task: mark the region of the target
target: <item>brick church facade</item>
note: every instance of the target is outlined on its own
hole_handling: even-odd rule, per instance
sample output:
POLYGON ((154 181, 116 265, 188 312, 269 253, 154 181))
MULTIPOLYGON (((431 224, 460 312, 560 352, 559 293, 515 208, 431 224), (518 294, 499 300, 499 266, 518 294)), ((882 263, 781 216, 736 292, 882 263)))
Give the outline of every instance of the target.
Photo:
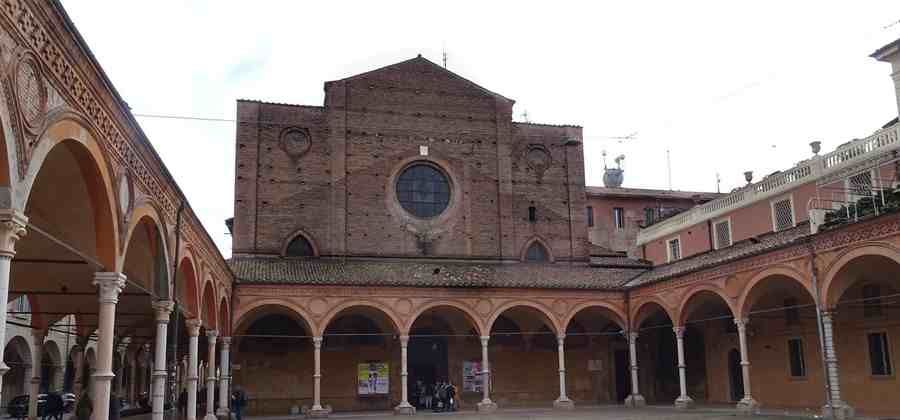
MULTIPOLYGON (((392 410, 410 414, 419 403, 421 384, 449 380, 461 390, 460 406, 489 411, 498 407, 544 405, 569 409, 577 403, 673 404, 686 409, 696 404, 731 403, 748 412, 763 407, 820 410, 835 417, 898 412, 894 352, 900 345, 896 319, 896 275, 900 274, 900 217, 896 213, 898 126, 895 122, 822 156, 816 143, 813 156, 794 167, 723 195, 585 186, 581 127, 512 122, 512 100, 485 89, 419 56, 387 67, 325 84, 325 105, 318 107, 239 100, 232 268, 236 277, 234 312, 234 380, 251 394, 251 413, 281 413, 300 407, 313 417, 335 410, 392 410)), ((899 65, 896 42, 872 56, 899 65)))

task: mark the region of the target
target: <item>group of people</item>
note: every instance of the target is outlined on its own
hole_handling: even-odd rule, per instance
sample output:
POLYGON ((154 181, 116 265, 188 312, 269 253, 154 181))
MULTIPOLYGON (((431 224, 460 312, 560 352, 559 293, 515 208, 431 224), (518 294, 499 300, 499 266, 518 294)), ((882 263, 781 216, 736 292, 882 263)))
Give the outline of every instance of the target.
MULTIPOLYGON (((246 395, 242 389, 237 388, 232 391, 230 398, 231 411, 236 420, 241 420, 243 410, 247 403, 246 395)), ((186 415, 187 407, 187 390, 184 388, 179 396, 178 406, 179 404, 179 412, 184 416, 186 415)), ((197 393, 197 401, 198 411, 202 412, 205 411, 206 392, 206 388, 200 388, 197 393)), ((214 401, 218 401, 218 390, 216 390, 214 396, 214 401)))
POLYGON ((418 380, 416 384, 416 398, 413 400, 418 402, 418 408, 430 409, 434 411, 454 411, 458 408, 457 393, 457 387, 450 382, 440 381, 434 384, 429 383, 425 384, 422 380, 418 380))

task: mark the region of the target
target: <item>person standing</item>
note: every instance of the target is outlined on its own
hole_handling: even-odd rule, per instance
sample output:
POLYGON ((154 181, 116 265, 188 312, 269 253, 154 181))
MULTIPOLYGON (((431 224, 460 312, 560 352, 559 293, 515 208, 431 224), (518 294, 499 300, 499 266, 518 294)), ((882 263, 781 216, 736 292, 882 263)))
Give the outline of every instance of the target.
POLYGON ((232 410, 235 414, 236 420, 242 420, 242 413, 243 409, 246 404, 246 396, 242 389, 236 389, 232 392, 231 399, 232 410))

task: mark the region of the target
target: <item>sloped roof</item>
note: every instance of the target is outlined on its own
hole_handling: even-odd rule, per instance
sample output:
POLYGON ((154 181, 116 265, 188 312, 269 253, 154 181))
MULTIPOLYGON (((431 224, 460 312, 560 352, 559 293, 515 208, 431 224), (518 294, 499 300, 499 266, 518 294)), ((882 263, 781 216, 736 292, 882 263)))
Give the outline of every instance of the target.
POLYGON ((292 259, 269 257, 236 257, 229 261, 239 284, 287 284, 310 285, 378 286, 469 288, 517 288, 618 290, 628 281, 645 270, 644 268, 599 268, 585 265, 521 263, 507 264, 366 260, 316 259, 292 259))
POLYGON ((472 81, 457 74, 421 56, 421 54, 416 57, 406 60, 385 66, 369 71, 337 80, 338 81, 349 81, 371 77, 386 72, 398 70, 404 67, 417 64, 428 66, 448 76, 452 79, 455 79, 487 95, 512 103, 515 101, 485 88, 472 81))
POLYGON ((710 192, 683 191, 635 188, 615 188, 596 186, 586 186, 585 191, 588 196, 618 197, 637 198, 676 199, 705 201, 709 201, 725 194, 710 192))
POLYGON ((758 237, 737 242, 731 246, 695 255, 670 263, 653 267, 651 271, 646 271, 625 284, 625 287, 630 288, 664 280, 695 271, 778 249, 791 244, 801 238, 810 235, 810 226, 807 221, 795 227, 777 232, 769 233, 758 237))

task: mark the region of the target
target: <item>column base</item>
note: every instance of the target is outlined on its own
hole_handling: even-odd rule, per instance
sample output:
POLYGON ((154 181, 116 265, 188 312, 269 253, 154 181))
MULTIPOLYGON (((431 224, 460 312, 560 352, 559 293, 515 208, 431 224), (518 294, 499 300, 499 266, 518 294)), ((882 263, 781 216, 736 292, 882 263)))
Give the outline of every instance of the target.
POLYGON ((553 402, 554 409, 565 410, 571 410, 575 408, 575 402, 567 397, 563 399, 558 399, 553 402))
POLYGON ((217 409, 216 414, 217 417, 228 419, 230 416, 230 410, 223 407, 221 407, 217 409))
POLYGON ((680 397, 676 399, 674 404, 676 409, 689 409, 694 407, 694 403, 693 399, 688 396, 680 397))
POLYGON ((306 418, 327 418, 331 414, 332 410, 330 406, 320 407, 314 407, 302 410, 304 413, 306 418))
POLYGON ((632 394, 625 398, 624 404, 626 407, 630 407, 634 408, 638 407, 642 407, 646 405, 646 402, 643 396, 639 394, 632 394))
POLYGON ((218 418, 214 415, 216 414, 211 414, 207 413, 204 417, 204 420, 218 420, 218 418))
POLYGON ((831 405, 827 405, 822 408, 823 417, 841 420, 852 419, 855 414, 854 408, 842 401, 834 401, 831 405))
POLYGON ((484 412, 488 413, 496 411, 498 407, 497 404, 490 400, 483 400, 477 404, 476 408, 478 412, 484 412))
POLYGON ((407 402, 400 404, 394 408, 394 415, 414 415, 416 412, 416 408, 407 402))
POLYGON ((751 414, 755 414, 759 412, 760 405, 757 401, 752 398, 747 398, 745 397, 736 404, 736 409, 743 413, 751 414))

